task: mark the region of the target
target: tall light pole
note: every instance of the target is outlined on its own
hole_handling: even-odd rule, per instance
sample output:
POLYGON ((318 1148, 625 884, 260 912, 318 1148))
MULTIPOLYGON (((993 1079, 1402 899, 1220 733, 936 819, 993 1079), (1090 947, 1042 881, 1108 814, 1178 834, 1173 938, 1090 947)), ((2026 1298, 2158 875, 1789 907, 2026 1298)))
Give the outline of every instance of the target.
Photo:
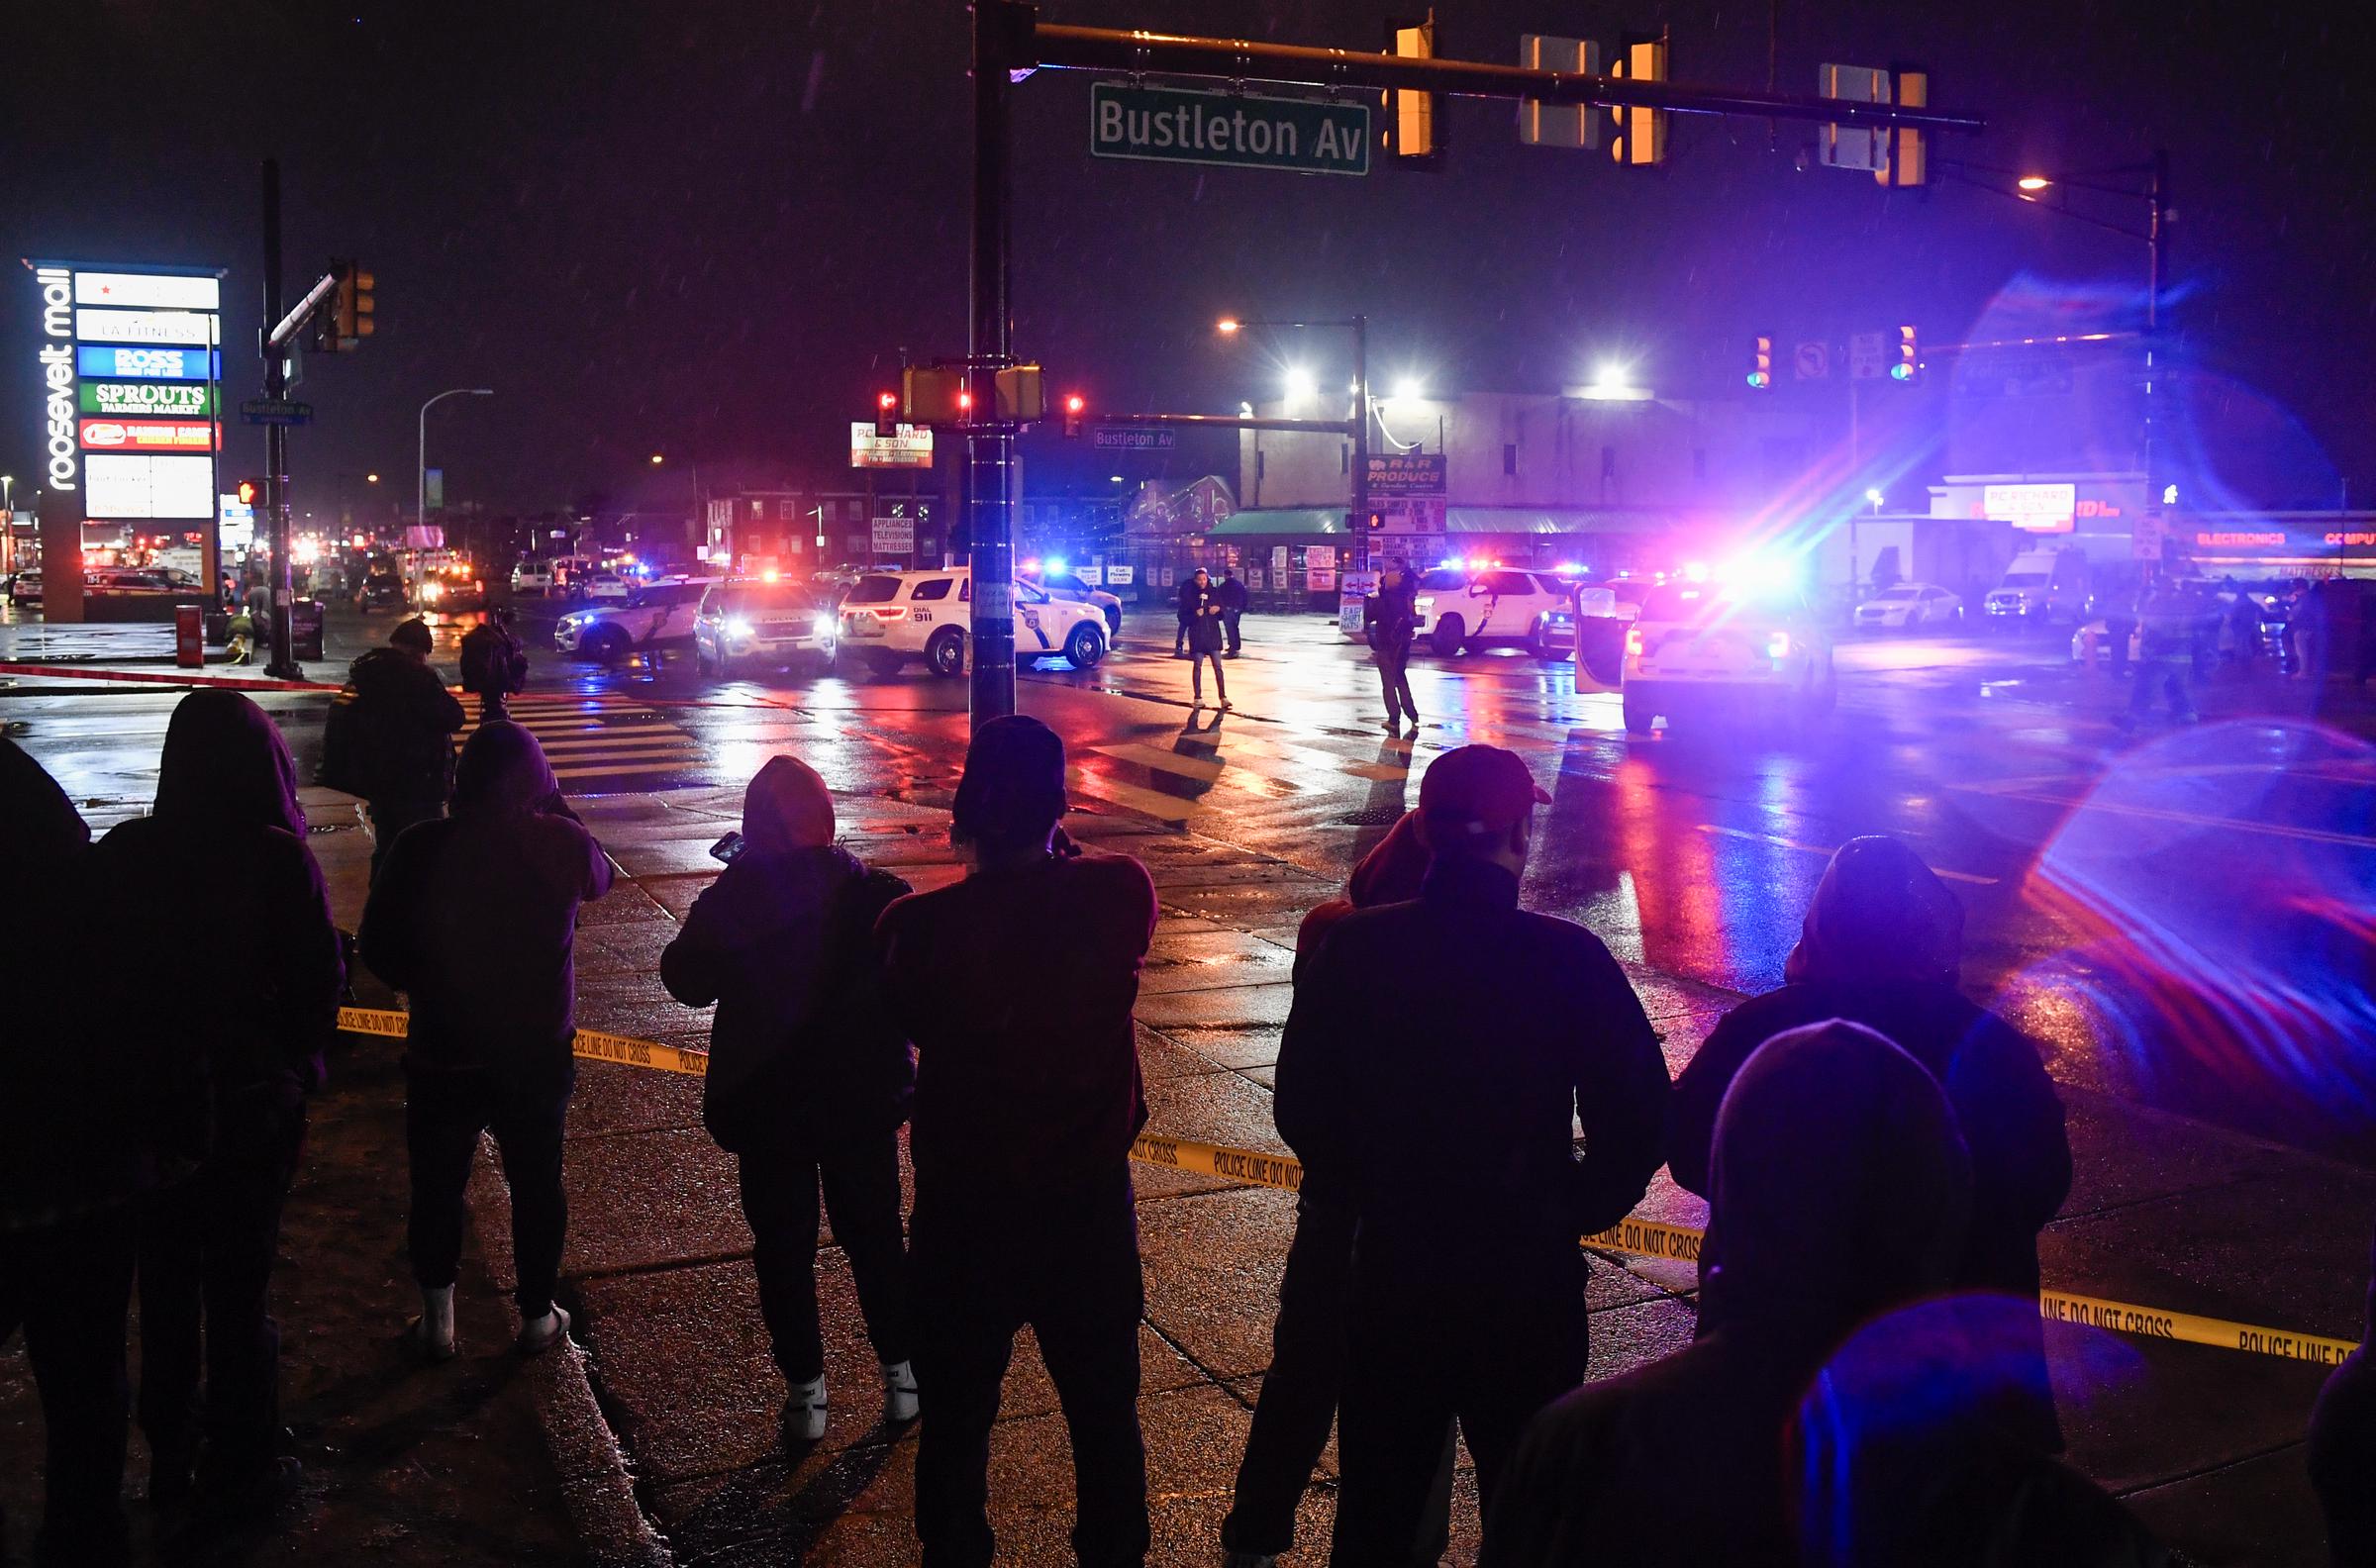
POLYGON ((492 389, 464 387, 446 390, 428 399, 421 407, 417 424, 417 490, 416 529, 426 528, 426 415, 430 408, 439 402, 454 396, 493 396, 492 389))
MULTIPOLYGON (((1353 444, 1350 467, 1348 531, 1351 535, 1351 571, 1366 574, 1370 567, 1369 507, 1367 460, 1372 410, 1366 363, 1366 313, 1358 313, 1348 318, 1322 320, 1247 320, 1227 317, 1217 324, 1217 331, 1228 337, 1248 328, 1304 329, 1309 328, 1349 329, 1353 336, 1354 356, 1353 413, 1350 422, 1353 444)), ((1344 613, 1344 601, 1340 597, 1340 620, 1344 613)), ((1357 618, 1351 625, 1357 631, 1357 618)))

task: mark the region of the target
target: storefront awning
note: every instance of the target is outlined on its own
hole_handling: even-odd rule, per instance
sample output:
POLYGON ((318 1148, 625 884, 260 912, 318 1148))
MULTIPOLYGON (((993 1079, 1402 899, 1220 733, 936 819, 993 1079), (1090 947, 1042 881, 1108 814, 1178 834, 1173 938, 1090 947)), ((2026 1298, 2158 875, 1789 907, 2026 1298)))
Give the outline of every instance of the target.
POLYGON ((1208 538, 1337 536, 1345 534, 1345 513, 1338 509, 1317 508, 1240 510, 1214 526, 1206 533, 1208 538))

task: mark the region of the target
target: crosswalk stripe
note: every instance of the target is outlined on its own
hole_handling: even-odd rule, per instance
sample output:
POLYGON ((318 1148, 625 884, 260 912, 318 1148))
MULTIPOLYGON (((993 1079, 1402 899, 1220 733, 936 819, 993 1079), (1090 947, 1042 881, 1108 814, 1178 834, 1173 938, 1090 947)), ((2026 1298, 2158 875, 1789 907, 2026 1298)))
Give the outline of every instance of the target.
POLYGON ((589 777, 608 777, 665 773, 703 766, 705 759, 697 755, 646 761, 624 760, 617 763, 605 763, 589 760, 586 765, 553 769, 555 780, 589 777))
MULTIPOLYGON (((1732 828, 1703 824, 1699 829, 1702 833, 1768 844, 1797 851, 1829 857, 1835 852, 1835 848, 1811 844, 1775 835, 1758 833, 1732 828)), ((1945 880, 1984 886, 1998 885, 1998 878, 1934 867, 1934 874, 1945 880)))
POLYGON ((1204 755, 1165 751, 1149 745, 1134 743, 1123 743, 1092 748, 1100 754, 1209 784, 1218 781, 1225 769, 1225 761, 1204 755))
POLYGON ((1075 768, 1069 771, 1072 788, 1083 794, 1134 810, 1157 820, 1177 825, 1186 823, 1199 810, 1198 803, 1075 768))

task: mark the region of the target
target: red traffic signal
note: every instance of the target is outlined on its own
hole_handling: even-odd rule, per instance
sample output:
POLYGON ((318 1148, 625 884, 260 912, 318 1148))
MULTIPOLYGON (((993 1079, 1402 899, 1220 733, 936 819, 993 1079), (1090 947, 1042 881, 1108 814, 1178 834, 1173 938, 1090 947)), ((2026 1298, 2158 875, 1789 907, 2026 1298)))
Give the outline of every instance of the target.
POLYGON ((264 482, 260 479, 248 478, 238 481, 237 496, 241 504, 252 507, 262 504, 264 496, 264 482))
POLYGON ((1383 512, 1373 510, 1367 514, 1367 527, 1372 532, 1382 531, 1385 525, 1385 516, 1383 512))
POLYGON ((1066 438, 1076 438, 1081 434, 1086 404, 1085 397, 1076 393, 1068 395, 1064 401, 1064 413, 1062 433, 1066 438))
POLYGON ((884 390, 877 393, 874 431, 877 437, 887 439, 895 436, 899 410, 899 393, 888 390, 884 390))

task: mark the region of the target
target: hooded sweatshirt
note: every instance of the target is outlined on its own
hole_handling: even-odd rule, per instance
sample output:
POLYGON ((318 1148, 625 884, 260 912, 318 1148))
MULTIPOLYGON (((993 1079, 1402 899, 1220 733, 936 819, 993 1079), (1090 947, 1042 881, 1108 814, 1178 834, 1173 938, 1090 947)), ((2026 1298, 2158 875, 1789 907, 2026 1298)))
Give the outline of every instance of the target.
POLYGON ((884 909, 912 889, 895 875, 869 869, 835 843, 834 803, 821 777, 794 757, 774 756, 746 791, 742 831, 745 847, 692 906, 682 930, 661 954, 660 978, 673 996, 692 1007, 717 1003, 704 1093, 704 1122, 722 1148, 739 1153, 760 1142, 791 1139, 806 1147, 888 1133, 905 1119, 914 1083, 914 1057, 883 997, 875 926, 884 909))
POLYGON ((482 725, 462 750, 451 817, 413 827, 396 841, 372 889, 358 933, 362 954, 377 974, 410 997, 408 1067, 430 1070, 487 1069, 515 1088, 550 1090, 568 1082, 574 1018, 573 938, 578 904, 609 891, 612 867, 591 833, 569 814, 536 737, 515 724, 500 721, 482 725))
POLYGON ((2326 1519, 2330 1556, 2337 1568, 2376 1566, 2376 1489, 2369 1484, 2376 1472, 2376 1361, 2370 1346, 2376 1346, 2376 1276, 2371 1279, 2362 1343, 2326 1382, 2315 1406, 2309 1429, 2308 1467, 2326 1519))
POLYGON ((2068 1194, 2072 1170, 2063 1108, 2036 1045, 1956 989, 1964 916, 1953 895, 1908 846, 1893 837, 1857 837, 1839 848, 1811 901, 1801 940, 1786 962, 1784 987, 1738 1006, 1720 1023, 1676 1081, 1668 1154, 1675 1181, 1689 1191, 1711 1197, 1710 1148, 1718 1108, 1739 1068, 1762 1043, 1782 1031, 1833 1017, 1851 1020, 1878 1031, 1920 1061, 1945 1089, 1970 1151, 1974 1173, 1973 1215, 1952 1283, 2029 1298, 2040 1287, 2035 1237, 2068 1194))
POLYGON ((9 998, 9 1026, 0 1038, 0 1233, 40 1226, 121 1199, 140 1185, 138 1150, 120 1134, 128 1125, 128 1077, 117 1039, 82 1024, 88 974, 81 947, 87 925, 89 830, 54 780, 12 740, 0 738, 0 859, 15 908, 37 900, 40 918, 18 921, 0 946, 0 994, 9 998))
POLYGON ((1944 1094, 1920 1064, 1866 1029, 1835 1022, 1784 1033, 1758 1050, 1727 1094, 1717 1131, 1715 1197, 1704 1259, 1707 1296, 1723 1302, 1723 1326, 1660 1362, 1572 1393, 1535 1416, 1498 1492, 1479 1557, 1480 1568, 1643 1562, 1746 1568, 1795 1562, 1787 1450, 1800 1396, 1829 1353, 1869 1317, 1942 1287, 1960 1244, 1971 1182, 1969 1162, 1944 1094))
POLYGON ((140 954, 141 983, 111 993, 110 1024, 147 1061, 142 1078, 153 1136, 175 1153, 202 1154, 213 1135, 208 1123, 242 1095, 272 1099, 320 1085, 322 1050, 335 1030, 345 969, 323 878, 306 840, 292 758, 275 726, 255 704, 237 692, 204 689, 181 699, 168 725, 151 815, 117 826, 93 850, 91 873, 102 929, 123 951, 140 954))

